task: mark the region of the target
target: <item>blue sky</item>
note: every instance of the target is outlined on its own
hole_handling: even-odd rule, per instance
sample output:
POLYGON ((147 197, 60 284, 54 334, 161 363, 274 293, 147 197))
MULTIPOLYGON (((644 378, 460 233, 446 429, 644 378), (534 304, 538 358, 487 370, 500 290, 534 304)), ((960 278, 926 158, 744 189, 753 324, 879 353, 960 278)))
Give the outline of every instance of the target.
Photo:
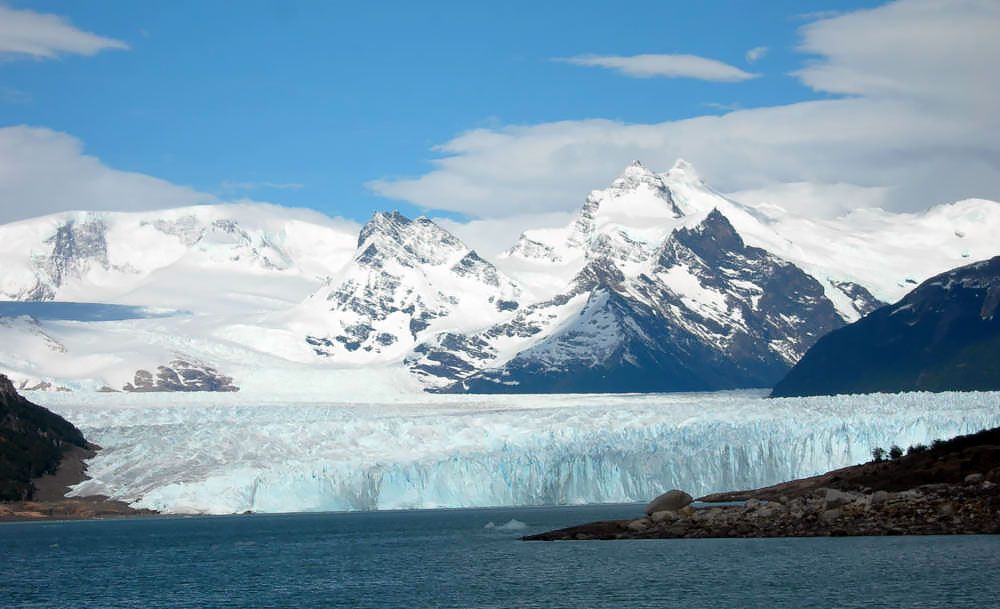
POLYGON ((807 58, 795 50, 806 13, 851 9, 871 2, 629 2, 626 9, 617 2, 389 3, 303 2, 99 2, 15 2, 8 7, 64 16, 77 28, 127 43, 129 50, 109 50, 89 57, 66 55, 50 61, 30 60, 0 62, 0 84, 15 97, 0 103, 0 124, 44 126, 82 139, 86 152, 115 168, 148 174, 226 198, 249 197, 314 208, 360 220, 375 210, 394 206, 413 213, 417 206, 381 198, 364 185, 372 179, 425 173, 434 147, 471 128, 597 118, 649 123, 826 97, 788 74, 807 58), (613 72, 553 60, 582 54, 631 55, 644 53, 684 53, 718 60, 761 76, 741 82, 712 82, 691 78, 627 78, 613 72), (745 52, 761 45, 769 50, 751 65, 745 52))
POLYGON ((633 158, 664 171, 680 156, 692 162, 709 184, 745 202, 778 204, 807 215, 832 216, 863 206, 908 211, 969 197, 1000 198, 1000 78, 1000 5, 994 0, 794 1, 429 3, 52 1, 0 0, 0 223, 66 209, 150 209, 202 202, 253 200, 308 207, 361 222, 379 208, 531 227, 577 208, 589 189, 603 187, 633 158))

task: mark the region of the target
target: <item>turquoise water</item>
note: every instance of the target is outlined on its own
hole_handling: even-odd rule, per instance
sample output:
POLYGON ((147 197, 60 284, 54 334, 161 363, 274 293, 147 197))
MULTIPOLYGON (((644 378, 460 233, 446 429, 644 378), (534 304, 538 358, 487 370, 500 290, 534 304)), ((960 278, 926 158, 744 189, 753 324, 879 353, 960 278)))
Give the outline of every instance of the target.
POLYGON ((579 507, 238 516, 209 518, 165 518, 53 523, 15 523, 0 525, 0 608, 187 608, 266 607, 299 609, 329 607, 484 608, 721 608, 1000 607, 1000 536, 946 537, 528 543, 517 540, 520 535, 597 519, 627 517, 637 514, 639 506, 587 506, 579 507), (485 528, 489 521, 501 526, 513 519, 526 523, 526 529, 485 528))

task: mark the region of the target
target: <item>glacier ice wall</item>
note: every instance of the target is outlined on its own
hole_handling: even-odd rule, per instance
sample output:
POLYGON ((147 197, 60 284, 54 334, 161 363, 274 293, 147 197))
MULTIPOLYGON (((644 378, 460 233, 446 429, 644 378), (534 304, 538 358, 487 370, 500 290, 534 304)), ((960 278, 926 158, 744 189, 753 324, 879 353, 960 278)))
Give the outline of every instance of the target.
POLYGON ((669 488, 683 488, 694 494, 762 486, 867 460, 872 446, 908 445, 1000 425, 1000 393, 924 393, 769 400, 752 391, 677 395, 456 397, 411 404, 251 404, 212 396, 211 402, 168 405, 170 396, 127 403, 128 397, 93 398, 85 405, 72 395, 51 396, 46 405, 78 424, 91 440, 104 447, 89 464, 91 479, 74 488, 74 495, 105 494, 137 506, 178 513, 286 512, 644 501, 669 488))

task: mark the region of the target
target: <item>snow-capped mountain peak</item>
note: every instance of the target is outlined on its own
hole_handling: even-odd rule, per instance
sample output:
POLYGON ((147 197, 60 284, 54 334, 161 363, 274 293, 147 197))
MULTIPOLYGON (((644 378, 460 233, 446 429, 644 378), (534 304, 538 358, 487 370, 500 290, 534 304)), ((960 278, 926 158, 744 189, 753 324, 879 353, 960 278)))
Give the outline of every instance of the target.
POLYGON ((390 261, 394 261, 405 266, 428 265, 438 266, 450 262, 454 263, 468 252, 468 248, 458 239, 425 217, 421 217, 411 220, 397 211, 375 213, 370 221, 364 225, 359 234, 357 253, 354 260, 362 265, 379 267, 390 261))
POLYGON ((691 163, 682 158, 678 158, 673 165, 663 176, 667 182, 678 183, 702 184, 704 183, 699 173, 691 163))
MULTIPOLYGON (((291 209, 262 204, 233 204, 197 206, 147 212, 64 212, 0 226, 0 297, 13 300, 72 300, 183 307, 185 303, 173 299, 189 291, 192 272, 216 276, 205 284, 199 299, 221 298, 231 304, 231 290, 240 276, 274 274, 276 283, 291 280, 305 286, 305 295, 319 283, 318 279, 345 264, 352 240, 354 227, 312 211, 291 209), (165 279, 177 277, 178 283, 165 290, 165 279), (155 295, 144 288, 156 284, 155 295)), ((297 300, 303 297, 296 293, 288 294, 288 282, 278 290, 297 300)), ((251 292, 259 295, 261 287, 253 286, 251 292)))
POLYGON ((298 313, 289 316, 291 326, 306 334, 305 341, 316 354, 344 363, 357 363, 390 360, 404 356, 417 342, 438 331, 474 328, 494 323, 518 308, 523 289, 456 237, 427 218, 410 219, 397 212, 385 213, 379 212, 361 229, 356 253, 351 264, 305 302, 298 313))

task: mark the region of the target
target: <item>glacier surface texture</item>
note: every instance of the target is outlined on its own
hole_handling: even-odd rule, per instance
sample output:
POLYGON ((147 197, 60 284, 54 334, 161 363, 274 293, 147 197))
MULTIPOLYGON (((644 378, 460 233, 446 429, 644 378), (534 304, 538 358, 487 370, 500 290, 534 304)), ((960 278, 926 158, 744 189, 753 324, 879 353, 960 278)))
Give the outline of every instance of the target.
POLYGON ((253 403, 244 396, 87 395, 49 394, 43 404, 75 422, 91 440, 104 447, 89 464, 90 479, 74 488, 73 495, 105 494, 137 506, 175 513, 214 513, 360 510, 644 501, 669 488, 683 488, 694 495, 766 485, 868 460, 871 447, 922 443, 1000 425, 1000 393, 920 393, 765 400, 758 391, 668 395, 442 396, 407 404, 253 403))

